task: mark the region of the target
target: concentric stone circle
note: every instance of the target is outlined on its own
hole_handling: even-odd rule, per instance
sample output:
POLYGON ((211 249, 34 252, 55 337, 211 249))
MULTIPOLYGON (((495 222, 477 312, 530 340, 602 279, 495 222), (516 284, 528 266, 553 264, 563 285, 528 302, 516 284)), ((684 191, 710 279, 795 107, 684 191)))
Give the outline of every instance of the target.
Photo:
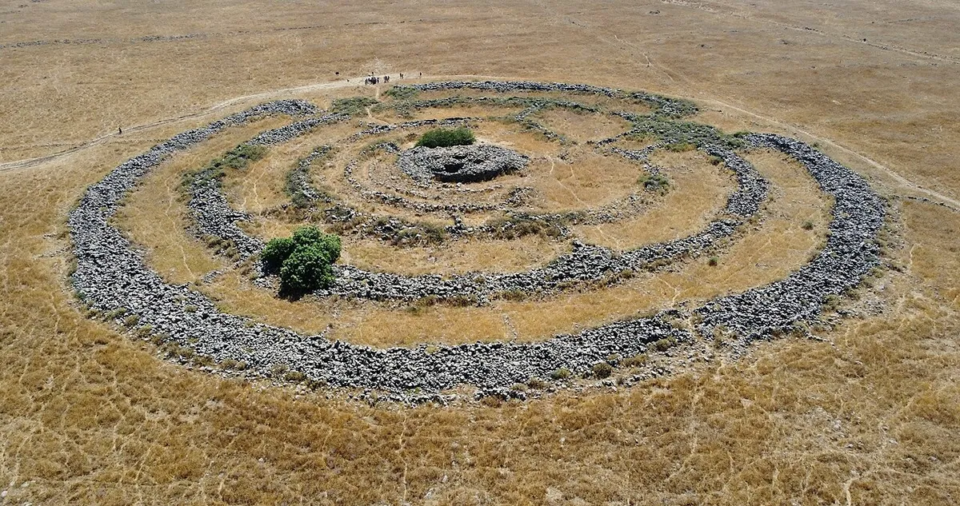
MULTIPOLYGON (((667 339, 683 341, 712 334, 720 325, 739 335, 744 343, 792 329, 817 318, 827 297, 836 296, 858 283, 880 260, 876 238, 886 216, 883 202, 860 176, 800 141, 772 134, 750 134, 741 138, 745 145, 775 149, 799 161, 834 202, 827 243, 814 259, 784 279, 731 296, 718 298, 691 310, 680 308, 649 316, 629 319, 532 344, 481 343, 452 346, 378 349, 327 340, 323 335, 308 336, 219 311, 209 298, 186 286, 169 284, 147 266, 141 254, 110 222, 126 195, 149 172, 174 152, 186 149, 231 126, 269 115, 288 115, 299 119, 288 126, 262 133, 247 143, 263 145, 279 144, 320 126, 348 119, 342 115, 323 114, 306 101, 286 100, 261 105, 179 135, 120 165, 87 190, 68 218, 77 266, 70 279, 77 293, 91 308, 111 314, 118 324, 125 314, 133 314, 156 335, 214 361, 244 361, 247 375, 273 377, 278 366, 320 385, 381 390, 400 400, 446 399, 436 394, 461 384, 508 396, 508 386, 535 378, 547 379, 560 368, 578 374, 614 355, 626 357, 649 351, 653 343, 667 339), (675 326, 675 318, 690 315, 698 322, 694 330, 675 326)), ((573 279, 592 281, 654 259, 666 259, 728 236, 757 210, 766 192, 766 182, 727 145, 705 142, 698 148, 719 159, 737 175, 738 189, 729 198, 724 213, 697 235, 616 255, 586 244, 540 269, 509 275, 489 275, 483 280, 429 276, 408 277, 364 271, 348 266, 339 267, 337 285, 324 293, 372 298, 475 295, 480 301, 499 290, 521 288, 538 290, 573 279)), ((651 104, 660 114, 677 118, 690 113, 692 104, 640 92, 633 93, 585 85, 528 82, 488 81, 432 83, 410 87, 420 91, 470 89, 504 93, 547 91, 629 98, 651 104)), ((206 181, 193 186, 191 205, 197 225, 204 233, 232 239, 245 257, 254 256, 262 246, 261 240, 245 235, 235 223, 243 214, 232 210, 217 185, 206 181)), ((642 161, 645 153, 620 150, 616 153, 642 161)), ((633 118, 637 129, 643 129, 643 118, 633 118)), ((324 156, 320 147, 306 158, 324 156)), ((703 130, 683 135, 707 135, 703 130)), ((389 125, 371 130, 391 131, 389 125)))
MULTIPOLYGON (((473 272, 444 278, 436 275, 408 276, 385 272, 374 272, 347 265, 336 265, 337 276, 334 286, 316 292, 321 296, 337 295, 344 297, 378 300, 412 300, 430 297, 442 300, 472 301, 485 305, 490 298, 504 295, 536 294, 540 295, 600 282, 608 285, 628 273, 655 265, 666 265, 683 257, 702 254, 734 235, 743 224, 756 213, 767 192, 767 184, 749 163, 729 149, 708 144, 703 150, 719 159, 737 176, 738 190, 730 195, 724 211, 698 233, 669 242, 648 245, 616 254, 612 249, 573 243, 573 252, 555 258, 544 266, 517 273, 473 272)), ((201 236, 213 236, 237 246, 243 258, 255 255, 263 246, 262 242, 245 234, 234 222, 246 217, 228 206, 215 181, 201 177, 194 184, 194 195, 191 204, 201 236)), ((358 161, 353 159, 344 170, 346 178, 358 193, 364 197, 375 196, 382 202, 402 207, 409 206, 403 198, 369 189, 351 177, 358 161)), ((425 126, 463 124, 464 118, 455 118, 437 122, 427 120, 382 127, 364 131, 350 138, 356 140, 370 135, 375 131, 380 133, 425 126)), ((481 207, 430 205, 413 206, 423 212, 442 210, 453 212, 469 212, 481 207)), ((643 151, 616 150, 616 154, 642 161, 660 145, 654 145, 643 151)), ((371 150, 384 149, 394 152, 400 151, 395 145, 381 143, 373 145, 371 150)))

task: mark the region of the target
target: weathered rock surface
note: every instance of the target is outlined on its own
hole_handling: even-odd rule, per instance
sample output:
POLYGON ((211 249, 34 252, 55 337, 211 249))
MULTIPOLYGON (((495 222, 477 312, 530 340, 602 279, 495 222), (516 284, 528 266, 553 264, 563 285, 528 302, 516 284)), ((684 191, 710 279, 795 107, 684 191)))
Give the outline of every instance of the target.
POLYGON ((397 161, 397 168, 418 182, 425 183, 433 181, 469 183, 487 181, 504 174, 513 173, 525 167, 529 161, 528 157, 499 146, 481 144, 477 145, 429 148, 421 146, 412 148, 401 153, 397 161))
POLYGON ((840 295, 846 290, 858 284, 867 273, 880 262, 880 252, 876 237, 884 223, 885 209, 883 201, 873 192, 863 178, 802 142, 776 135, 752 134, 746 138, 753 146, 771 148, 784 152, 802 163, 825 192, 834 198, 833 218, 829 225, 829 235, 826 245, 812 261, 782 280, 736 295, 717 299, 696 310, 702 321, 699 327, 701 333, 708 335, 721 326, 742 336, 747 340, 767 337, 776 332, 789 330, 798 322, 809 322, 818 315, 827 297, 840 295))

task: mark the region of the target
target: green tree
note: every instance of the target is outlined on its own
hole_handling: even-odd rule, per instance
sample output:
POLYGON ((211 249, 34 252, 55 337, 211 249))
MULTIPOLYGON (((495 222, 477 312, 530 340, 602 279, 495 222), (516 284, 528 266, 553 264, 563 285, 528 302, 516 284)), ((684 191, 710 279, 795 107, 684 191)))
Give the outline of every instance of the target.
POLYGON ((279 238, 271 240, 264 249, 261 258, 267 272, 279 272, 282 293, 298 294, 329 286, 335 281, 332 264, 338 260, 341 252, 341 242, 338 236, 324 233, 315 226, 305 226, 297 229, 291 238, 279 238))
POLYGON ((281 291, 288 293, 304 293, 319 288, 328 286, 333 283, 334 279, 329 253, 325 251, 319 245, 298 246, 284 262, 280 271, 281 291))

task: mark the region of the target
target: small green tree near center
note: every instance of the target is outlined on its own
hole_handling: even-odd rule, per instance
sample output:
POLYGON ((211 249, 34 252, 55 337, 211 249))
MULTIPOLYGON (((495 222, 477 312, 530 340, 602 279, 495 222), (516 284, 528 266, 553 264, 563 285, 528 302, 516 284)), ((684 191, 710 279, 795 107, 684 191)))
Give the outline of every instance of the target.
POLYGON ((416 145, 430 148, 455 146, 460 145, 469 145, 474 144, 476 140, 473 132, 464 126, 452 129, 434 129, 427 132, 419 139, 416 145))
POLYGON ((306 226, 297 229, 291 238, 275 238, 268 242, 261 255, 265 270, 270 273, 279 272, 281 293, 292 294, 302 294, 316 289, 330 286, 334 280, 332 265, 340 257, 341 243, 339 236, 324 233, 315 226, 306 226))

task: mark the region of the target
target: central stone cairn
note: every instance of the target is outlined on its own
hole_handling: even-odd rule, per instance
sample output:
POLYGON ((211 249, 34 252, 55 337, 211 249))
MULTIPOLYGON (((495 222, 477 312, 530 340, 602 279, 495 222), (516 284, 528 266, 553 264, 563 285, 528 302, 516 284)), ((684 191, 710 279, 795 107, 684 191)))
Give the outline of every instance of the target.
POLYGON ((443 182, 460 183, 467 183, 487 181, 502 175, 518 171, 528 164, 530 158, 505 148, 493 145, 482 144, 476 145, 441 147, 432 148, 421 146, 404 151, 397 160, 397 165, 401 171, 420 183, 427 184, 435 180, 443 182))

